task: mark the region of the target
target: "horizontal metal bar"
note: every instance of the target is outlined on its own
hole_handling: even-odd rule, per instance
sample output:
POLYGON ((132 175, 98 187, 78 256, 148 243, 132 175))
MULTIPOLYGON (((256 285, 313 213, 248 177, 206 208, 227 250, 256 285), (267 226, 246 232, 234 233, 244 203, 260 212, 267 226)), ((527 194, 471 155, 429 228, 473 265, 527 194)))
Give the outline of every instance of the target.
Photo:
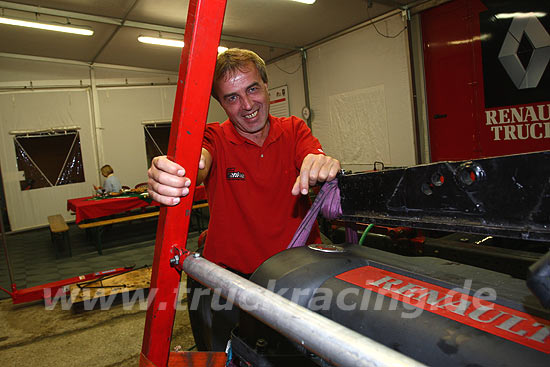
POLYGON ((426 1, 421 1, 417 2, 411 6, 409 8, 412 16, 413 15, 414 15, 429 9, 451 1, 452 0, 428 0, 426 1))
POLYGON ((383 5, 401 9, 405 9, 407 6, 406 4, 402 4, 397 1, 393 0, 372 0, 373 2, 378 3, 383 5))
POLYGON ((0 52, 0 57, 10 58, 15 59, 21 59, 35 61, 51 62, 81 66, 89 67, 90 63, 82 61, 65 59, 45 57, 28 55, 9 53, 0 52))
POLYGON ((286 44, 277 42, 273 42, 261 40, 245 38, 242 37, 225 35, 222 34, 221 40, 228 41, 238 42, 269 47, 279 48, 299 51, 302 48, 299 46, 286 44))
POLYGON ((82 61, 65 59, 48 57, 37 56, 0 52, 0 57, 25 60, 66 64, 88 67, 99 68, 122 70, 149 73, 164 74, 169 75, 173 75, 177 76, 176 72, 165 70, 135 67, 122 65, 118 65, 101 63, 95 63, 92 65, 91 63, 82 61))
POLYGON ((178 34, 184 35, 185 31, 185 28, 180 28, 160 25, 133 21, 128 20, 124 22, 124 26, 135 28, 150 30, 178 34))
POLYGON ((322 316, 296 304, 264 288, 212 263, 202 257, 188 256, 183 263, 183 270, 196 280, 215 291, 258 319, 292 340, 334 365, 356 367, 365 366, 374 367, 425 366, 419 362, 322 316))
POLYGON ((45 129, 23 130, 13 130, 8 132, 9 135, 23 135, 44 134, 49 134, 54 133, 65 132, 75 130, 79 130, 82 128, 79 126, 64 126, 60 127, 54 127, 45 129))

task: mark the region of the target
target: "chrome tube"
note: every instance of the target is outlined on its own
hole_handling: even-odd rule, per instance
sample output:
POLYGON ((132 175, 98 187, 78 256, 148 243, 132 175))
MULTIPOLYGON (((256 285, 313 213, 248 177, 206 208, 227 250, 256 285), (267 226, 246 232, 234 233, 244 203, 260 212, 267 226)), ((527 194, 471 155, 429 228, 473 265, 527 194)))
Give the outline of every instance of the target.
POLYGON ((204 285, 210 288, 242 309, 295 342, 329 362, 337 366, 344 366, 355 367, 362 366, 375 367, 425 366, 425 365, 356 332, 294 303, 227 270, 220 267, 195 254, 186 258, 183 264, 183 270, 192 277, 204 285))

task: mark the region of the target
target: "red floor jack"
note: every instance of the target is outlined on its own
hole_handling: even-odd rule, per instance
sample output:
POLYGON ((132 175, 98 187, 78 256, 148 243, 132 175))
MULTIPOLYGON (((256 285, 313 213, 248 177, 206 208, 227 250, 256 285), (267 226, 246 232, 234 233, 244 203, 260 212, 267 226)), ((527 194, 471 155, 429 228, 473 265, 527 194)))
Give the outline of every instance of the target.
POLYGON ((135 266, 118 268, 91 273, 36 286, 22 289, 17 289, 14 279, 13 273, 11 268, 5 235, 2 212, 0 210, 0 227, 2 238, 3 248, 6 260, 11 287, 11 292, 0 286, 0 290, 9 294, 12 299, 13 304, 17 304, 36 301, 44 299, 46 305, 50 305, 52 298, 60 297, 68 294, 68 285, 80 282, 101 278, 108 275, 114 275, 124 273, 132 270, 135 266))

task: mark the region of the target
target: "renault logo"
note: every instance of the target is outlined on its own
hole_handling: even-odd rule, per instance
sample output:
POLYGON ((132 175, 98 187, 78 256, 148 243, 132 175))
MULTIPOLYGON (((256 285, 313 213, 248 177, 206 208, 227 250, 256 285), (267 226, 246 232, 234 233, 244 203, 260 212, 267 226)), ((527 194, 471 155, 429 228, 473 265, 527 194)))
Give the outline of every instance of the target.
POLYGON ((512 22, 502 45, 498 58, 511 79, 518 89, 536 88, 540 81, 550 59, 550 36, 538 19, 533 16, 528 17, 515 17, 512 22), (533 51, 526 70, 523 66, 517 54, 520 43, 523 36, 527 37, 533 47, 533 51))

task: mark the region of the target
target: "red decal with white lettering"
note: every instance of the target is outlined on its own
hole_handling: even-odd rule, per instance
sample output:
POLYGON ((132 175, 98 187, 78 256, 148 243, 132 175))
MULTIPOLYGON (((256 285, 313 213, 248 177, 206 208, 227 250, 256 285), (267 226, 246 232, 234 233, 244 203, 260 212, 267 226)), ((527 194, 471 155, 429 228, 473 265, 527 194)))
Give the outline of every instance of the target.
POLYGON ((550 321, 473 296, 408 277, 370 266, 365 266, 340 274, 336 278, 400 301, 492 334, 540 351, 550 355, 550 321))
POLYGON ((285 98, 282 98, 278 99, 270 101, 270 104, 273 104, 283 102, 287 99, 285 98))

